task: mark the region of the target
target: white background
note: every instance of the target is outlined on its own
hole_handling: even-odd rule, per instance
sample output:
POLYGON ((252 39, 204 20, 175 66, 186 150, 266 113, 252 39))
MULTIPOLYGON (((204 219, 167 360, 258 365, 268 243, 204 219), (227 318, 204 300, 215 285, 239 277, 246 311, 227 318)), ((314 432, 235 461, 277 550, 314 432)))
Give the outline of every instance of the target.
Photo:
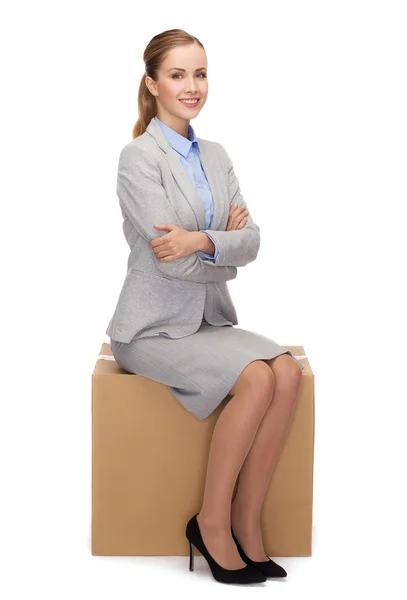
POLYGON ((353 1, 215 2, 22 2, 1 8, 1 199, 2 293, 1 544, 2 596, 8 600, 36 595, 44 599, 82 597, 103 599, 166 596, 171 589, 180 597, 270 594, 273 598, 364 597, 377 592, 405 598, 406 524, 406 332, 406 52, 406 3, 391 1, 353 1), (261 229, 261 247, 257 260, 239 271, 238 278, 228 283, 241 326, 266 335, 283 345, 303 345, 315 375, 316 422, 313 557, 279 559, 289 578, 254 587, 220 585, 212 578, 204 558, 196 557, 197 572, 188 572, 188 557, 92 557, 90 547, 91 471, 91 375, 126 272, 128 249, 121 228, 122 219, 115 191, 119 151, 129 142, 137 114, 138 85, 144 69, 143 50, 153 36, 170 28, 182 28, 199 38, 208 53, 209 96, 201 114, 191 123, 199 137, 221 142, 230 154, 251 216, 261 229))

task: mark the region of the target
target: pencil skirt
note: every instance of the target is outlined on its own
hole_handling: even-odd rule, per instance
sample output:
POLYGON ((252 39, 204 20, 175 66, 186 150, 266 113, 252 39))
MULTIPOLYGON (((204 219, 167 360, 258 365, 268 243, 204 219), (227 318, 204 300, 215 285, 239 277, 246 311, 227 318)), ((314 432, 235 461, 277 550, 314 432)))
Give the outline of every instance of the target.
POLYGON ((135 339, 128 343, 120 342, 111 339, 111 348, 113 356, 120 367, 127 372, 141 375, 147 378, 166 385, 173 396, 177 398, 182 405, 199 420, 204 420, 215 410, 228 394, 245 368, 253 361, 261 359, 271 359, 286 353, 290 355, 302 369, 306 368, 289 350, 263 335, 231 325, 213 326, 203 319, 200 328, 193 334, 175 339, 162 335, 158 335, 135 339))

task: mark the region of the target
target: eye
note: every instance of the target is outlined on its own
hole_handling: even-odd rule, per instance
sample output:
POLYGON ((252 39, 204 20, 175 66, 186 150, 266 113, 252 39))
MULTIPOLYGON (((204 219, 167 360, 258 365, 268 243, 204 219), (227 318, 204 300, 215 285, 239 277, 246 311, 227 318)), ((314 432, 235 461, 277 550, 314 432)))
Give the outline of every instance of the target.
MULTIPOLYGON (((199 73, 198 76, 203 76, 200 78, 204 78, 203 79, 207 77, 208 76, 204 73, 199 73)), ((179 77, 177 76, 181 76, 182 75, 178 73, 178 74, 171 75, 173 79, 179 77)))

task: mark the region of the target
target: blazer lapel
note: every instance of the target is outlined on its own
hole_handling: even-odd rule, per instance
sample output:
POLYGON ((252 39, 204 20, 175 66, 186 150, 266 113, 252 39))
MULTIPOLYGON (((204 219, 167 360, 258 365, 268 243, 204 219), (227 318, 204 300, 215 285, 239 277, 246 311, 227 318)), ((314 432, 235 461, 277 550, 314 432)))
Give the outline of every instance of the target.
MULTIPOLYGON (((164 153, 164 156, 175 179, 195 215, 197 224, 197 231, 205 229, 205 219, 203 203, 196 190, 191 180, 185 170, 177 154, 166 138, 160 127, 153 117, 146 130, 154 138, 158 145, 164 153)), ((224 210, 221 200, 221 188, 219 185, 219 179, 214 175, 218 171, 214 169, 212 174, 213 159, 205 145, 205 140, 198 139, 201 163, 207 177, 212 193, 214 208, 214 213, 211 225, 209 229, 216 230, 221 222, 224 210)))
POLYGON ((226 207, 222 197, 227 198, 227 189, 225 189, 225 183, 222 178, 222 173, 217 167, 217 156, 208 147, 205 140, 197 138, 199 143, 201 164, 208 180, 211 189, 213 202, 213 217, 209 230, 218 230, 222 220, 225 210, 229 215, 229 203, 227 200, 226 207))

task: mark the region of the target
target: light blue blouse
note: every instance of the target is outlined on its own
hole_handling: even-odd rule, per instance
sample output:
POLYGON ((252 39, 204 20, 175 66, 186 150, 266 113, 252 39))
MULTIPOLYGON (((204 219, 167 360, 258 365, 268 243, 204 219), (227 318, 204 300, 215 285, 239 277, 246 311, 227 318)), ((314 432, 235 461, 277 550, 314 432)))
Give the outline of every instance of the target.
MULTIPOLYGON (((207 179, 200 161, 199 154, 200 153, 199 144, 194 131, 191 125, 189 125, 187 139, 174 130, 163 123, 158 117, 154 117, 156 121, 160 126, 169 143, 177 153, 181 162, 192 182, 204 206, 205 220, 205 229, 209 229, 213 216, 213 199, 209 183, 207 179)), ((215 253, 213 256, 202 251, 197 252, 203 257, 211 260, 215 264, 219 251, 214 240, 207 232, 203 232, 213 241, 215 248, 215 253)))

